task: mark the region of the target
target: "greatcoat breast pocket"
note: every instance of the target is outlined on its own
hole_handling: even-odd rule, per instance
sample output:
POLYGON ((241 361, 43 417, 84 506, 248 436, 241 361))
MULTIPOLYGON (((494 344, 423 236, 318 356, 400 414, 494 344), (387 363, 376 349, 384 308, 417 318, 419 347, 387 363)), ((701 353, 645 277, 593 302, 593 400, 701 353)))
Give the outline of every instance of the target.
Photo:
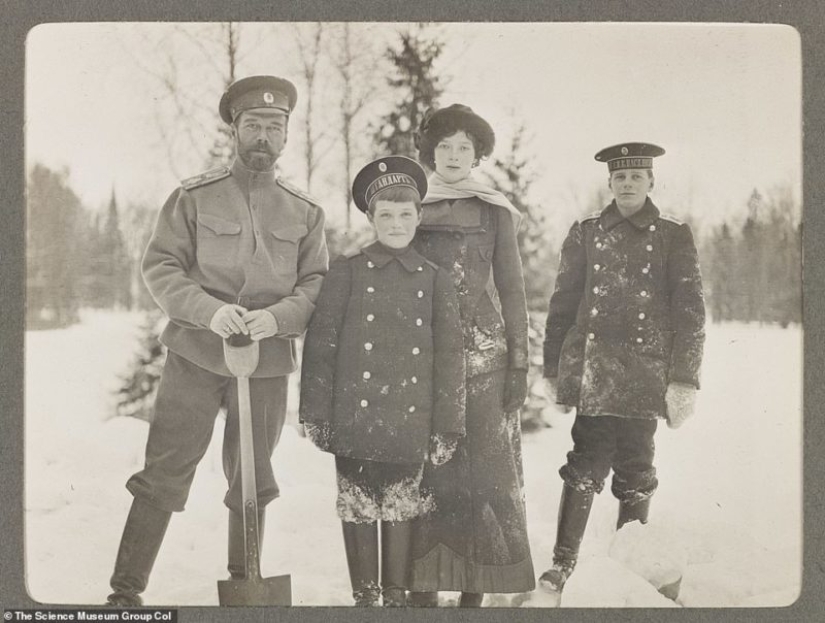
POLYGON ((230 263, 235 261, 239 248, 239 235, 242 227, 239 223, 209 214, 198 214, 197 220, 198 224, 197 233, 197 255, 199 263, 230 263))
POLYGON ((300 242, 307 234, 309 229, 304 225, 292 225, 271 230, 268 242, 269 246, 269 253, 275 267, 280 272, 293 273, 296 271, 299 247, 300 242))

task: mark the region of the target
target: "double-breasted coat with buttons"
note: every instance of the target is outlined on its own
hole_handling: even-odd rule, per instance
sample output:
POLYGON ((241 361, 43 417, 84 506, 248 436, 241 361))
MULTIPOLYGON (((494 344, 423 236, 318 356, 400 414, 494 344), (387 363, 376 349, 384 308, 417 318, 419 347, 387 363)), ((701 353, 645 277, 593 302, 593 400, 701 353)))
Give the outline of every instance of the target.
POLYGON ((675 382, 698 386, 704 339, 705 308, 697 251, 689 225, 662 214, 648 197, 643 207, 628 218, 623 217, 614 201, 603 210, 574 223, 563 245, 555 289, 551 298, 544 342, 544 376, 558 378, 557 402, 577 407, 578 415, 607 415, 648 419, 666 417, 665 394, 668 383, 675 382))
POLYGON ((432 433, 463 434, 465 413, 464 362, 458 305, 449 276, 410 247, 397 252, 376 241, 354 256, 334 261, 326 278, 305 338, 302 367, 300 418, 305 423, 328 423, 330 428, 329 451, 337 456, 393 463, 423 463, 427 457, 432 433))
POLYGON ((508 210, 474 197, 424 202, 422 220, 412 244, 426 257, 448 271, 458 294, 467 366, 466 436, 459 441, 454 457, 442 466, 426 465, 422 482, 425 495, 431 496, 436 509, 414 521, 413 562, 410 588, 419 591, 448 590, 474 592, 518 592, 531 590, 536 584, 526 529, 519 413, 503 411, 506 370, 528 369, 528 325, 524 283, 514 221, 508 210))

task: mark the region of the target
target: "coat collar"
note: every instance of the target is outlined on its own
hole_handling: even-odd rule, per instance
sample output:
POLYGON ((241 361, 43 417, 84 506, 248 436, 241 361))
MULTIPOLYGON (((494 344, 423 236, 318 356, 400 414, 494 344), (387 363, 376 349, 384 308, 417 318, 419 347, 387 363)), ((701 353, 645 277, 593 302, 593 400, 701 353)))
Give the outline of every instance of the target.
POLYGON ((659 210, 652 201, 648 197, 641 209, 626 219, 618 209, 615 200, 610 203, 602 212, 600 216, 600 226, 606 231, 611 229, 623 221, 626 220, 638 229, 643 229, 654 223, 659 216, 659 210))
POLYGON ((253 185, 271 183, 275 182, 275 169, 267 171, 255 171, 248 168, 243 164, 239 158, 236 158, 231 167, 231 173, 239 182, 242 188, 248 188, 253 185))
POLYGON ((414 272, 426 262, 426 259, 421 255, 410 245, 406 249, 400 250, 389 249, 377 241, 362 249, 362 253, 377 266, 381 268, 396 258, 408 272, 414 272))

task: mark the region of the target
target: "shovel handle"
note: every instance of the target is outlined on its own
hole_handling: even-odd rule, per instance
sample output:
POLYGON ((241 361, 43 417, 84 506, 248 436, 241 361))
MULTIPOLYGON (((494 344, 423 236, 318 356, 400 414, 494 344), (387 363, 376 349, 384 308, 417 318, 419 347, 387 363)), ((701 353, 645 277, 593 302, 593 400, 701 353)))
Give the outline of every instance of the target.
POLYGON ((257 517, 257 493, 253 439, 251 405, 249 383, 249 377, 237 377, 238 395, 239 441, 243 504, 244 504, 244 530, 246 579, 261 578, 259 552, 259 529, 257 517))
POLYGON ((260 550, 259 551, 260 527, 258 524, 258 515, 257 502, 254 500, 245 501, 244 509, 245 551, 245 559, 246 579, 256 581, 261 579, 260 550))

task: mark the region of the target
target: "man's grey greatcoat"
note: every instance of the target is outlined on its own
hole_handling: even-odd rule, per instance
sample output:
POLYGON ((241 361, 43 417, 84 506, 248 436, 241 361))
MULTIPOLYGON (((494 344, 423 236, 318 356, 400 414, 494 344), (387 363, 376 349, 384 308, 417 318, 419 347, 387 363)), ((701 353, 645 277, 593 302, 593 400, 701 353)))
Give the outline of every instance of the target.
POLYGON ((225 303, 237 303, 250 310, 267 309, 278 322, 278 334, 260 340, 260 364, 250 381, 259 508, 279 495, 269 459, 280 435, 286 413, 287 375, 296 369, 294 339, 303 332, 312 313, 328 264, 323 210, 298 191, 275 177, 274 171, 254 172, 236 160, 232 167, 216 169, 184 182, 164 204, 141 266, 148 289, 170 320, 159 339, 170 351, 158 392, 144 469, 132 476, 126 486, 134 495, 168 511, 183 511, 197 464, 208 446, 218 410, 223 402, 229 409, 224 437, 224 468, 230 485, 224 503, 240 513, 242 503, 235 384, 224 362, 222 338, 209 329, 210 318, 225 303))
POLYGON ((286 375, 296 370, 294 339, 303 333, 312 313, 328 263, 323 210, 301 192, 277 178, 272 171, 251 171, 237 159, 231 169, 221 168, 187 181, 173 193, 164 206, 143 260, 143 274, 150 292, 170 320, 160 339, 172 351, 203 368, 220 375, 231 376, 224 363, 221 337, 209 330, 209 323, 216 310, 227 303, 238 303, 249 309, 267 309, 278 322, 278 334, 260 341, 260 363, 253 377, 270 377, 286 375))
POLYGON ((563 245, 555 290, 551 298, 544 345, 545 378, 558 377, 557 402, 577 407, 579 415, 608 415, 649 419, 666 416, 665 395, 668 383, 675 382, 699 386, 699 369, 703 351, 705 311, 697 251, 689 225, 661 213, 649 198, 639 211, 625 220, 614 201, 603 210, 574 223, 563 245))

